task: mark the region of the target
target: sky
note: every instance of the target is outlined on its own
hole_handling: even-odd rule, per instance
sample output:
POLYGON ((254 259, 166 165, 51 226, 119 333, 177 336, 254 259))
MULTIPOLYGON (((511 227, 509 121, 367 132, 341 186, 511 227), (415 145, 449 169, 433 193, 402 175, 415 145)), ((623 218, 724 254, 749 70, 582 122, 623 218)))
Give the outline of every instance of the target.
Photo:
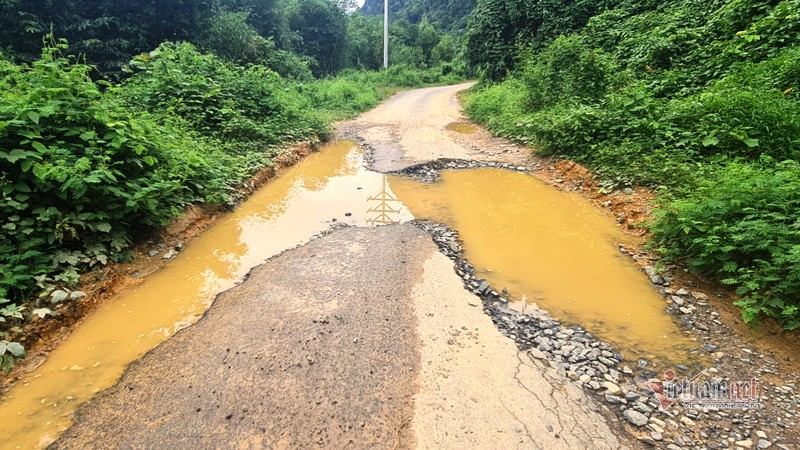
POLYGON ((356 2, 360 8, 361 7, 364 5, 365 0, 356 0, 356 2))

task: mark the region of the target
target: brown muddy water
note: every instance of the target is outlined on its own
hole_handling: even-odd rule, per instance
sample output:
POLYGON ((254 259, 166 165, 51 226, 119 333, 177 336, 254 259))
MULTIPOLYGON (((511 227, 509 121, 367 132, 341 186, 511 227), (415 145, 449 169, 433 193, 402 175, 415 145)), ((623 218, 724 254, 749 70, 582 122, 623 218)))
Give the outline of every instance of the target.
MULTIPOLYGON (((363 169, 363 152, 351 142, 339 142, 323 149, 283 172, 233 212, 219 219, 163 269, 147 277, 143 283, 122 293, 89 316, 67 340, 51 353, 44 364, 18 382, 0 402, 0 449, 31 449, 47 445, 70 424, 72 411, 95 393, 114 384, 126 366, 182 328, 196 321, 210 305, 216 294, 235 285, 250 269, 282 251, 307 241, 314 235, 329 228, 334 219, 347 224, 362 226, 369 220, 381 220, 381 201, 368 198, 391 198, 391 193, 382 194, 385 176, 363 169)), ((412 216, 394 202, 387 202, 392 212, 386 213, 391 221, 408 220, 412 216)))
POLYGON ((478 127, 474 124, 458 122, 454 122, 447 125, 446 128, 448 130, 463 134, 473 134, 478 131, 478 127))
POLYGON ((627 256, 620 254, 615 242, 624 243, 630 239, 620 231, 613 220, 600 212, 587 200, 579 195, 560 191, 531 176, 510 171, 486 168, 443 172, 441 183, 423 184, 401 177, 390 177, 391 188, 416 217, 423 217, 447 224, 458 231, 463 242, 466 258, 476 269, 477 275, 488 280, 495 289, 507 289, 512 299, 526 303, 535 303, 562 321, 579 325, 619 348, 630 361, 642 357, 670 361, 686 362, 688 343, 675 323, 665 312, 665 301, 627 256))
POLYGON ((612 221, 579 196, 560 192, 530 176, 501 170, 485 169, 445 172, 441 183, 423 184, 404 178, 379 174, 364 169, 363 151, 351 142, 337 142, 283 172, 233 212, 220 218, 161 270, 109 301, 80 324, 69 338, 49 355, 45 363, 19 381, 0 402, 0 449, 29 449, 46 446, 68 427, 77 406, 116 382, 126 366, 179 330, 197 321, 218 293, 237 284, 249 270, 274 255, 304 242, 337 222, 360 226, 406 221, 419 216, 446 223, 460 232, 468 259, 496 289, 506 287, 514 298, 535 302, 565 322, 576 323, 616 345, 630 358, 645 356, 675 360, 675 354, 685 355, 679 329, 664 311, 663 300, 630 261, 618 253, 613 242, 626 240, 612 221))

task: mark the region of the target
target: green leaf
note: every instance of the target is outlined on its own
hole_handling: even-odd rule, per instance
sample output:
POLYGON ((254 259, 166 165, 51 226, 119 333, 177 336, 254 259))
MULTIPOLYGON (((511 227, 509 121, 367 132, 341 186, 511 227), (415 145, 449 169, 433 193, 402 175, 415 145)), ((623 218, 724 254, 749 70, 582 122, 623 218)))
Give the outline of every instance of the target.
POLYGON ((25 358, 25 350, 23 346, 17 342, 10 342, 7 346, 7 350, 16 358, 25 358))
POLYGON ((38 163, 33 166, 33 172, 34 176, 41 180, 44 180, 47 173, 47 169, 42 165, 38 163))
POLYGON ((5 159, 11 163, 15 163, 19 160, 27 158, 30 156, 39 156, 32 152, 19 149, 15 149, 10 152, 0 152, 0 158, 5 159))
POLYGON ((37 133, 29 131, 18 131, 17 133, 20 135, 25 137, 31 140, 37 139, 41 139, 43 137, 38 133, 37 133))
POLYGON ((107 222, 103 222, 96 225, 95 224, 95 229, 98 231, 106 233, 110 232, 112 230, 112 226, 107 222))
POLYGON ((744 139, 743 141, 748 147, 753 148, 758 147, 759 145, 759 141, 758 139, 750 138, 746 138, 748 139, 744 139))
POLYGON ((27 172, 30 170, 34 163, 34 159, 25 159, 21 164, 21 168, 23 172, 27 172))
POLYGON ((39 124, 40 116, 37 112, 31 111, 30 110, 27 114, 28 118, 36 124, 38 125, 39 124))
POLYGON ((97 138, 97 134, 93 131, 88 131, 80 134, 80 138, 85 141, 88 142, 93 140, 97 138))
POLYGON ((33 148, 42 153, 46 152, 47 148, 46 146, 39 142, 32 142, 31 145, 33 148))
POLYGON ((0 356, 0 368, 6 373, 8 373, 13 369, 14 365, 14 358, 9 356, 0 356))
POLYGON ((68 293, 63 290, 55 290, 51 295, 51 302, 54 303, 58 303, 68 298, 68 293))
POLYGON ((720 142, 718 138, 714 136, 708 136, 703 139, 702 144, 703 146, 707 147, 716 145, 720 142))

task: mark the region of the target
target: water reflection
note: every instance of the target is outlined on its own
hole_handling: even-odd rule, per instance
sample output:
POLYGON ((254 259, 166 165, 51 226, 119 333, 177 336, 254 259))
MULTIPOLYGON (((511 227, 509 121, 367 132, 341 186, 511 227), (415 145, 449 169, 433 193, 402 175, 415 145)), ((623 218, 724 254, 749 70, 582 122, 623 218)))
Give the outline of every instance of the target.
POLYGON ((372 225, 400 223, 399 216, 402 210, 400 201, 390 192, 388 188, 386 175, 382 176, 382 189, 380 193, 371 197, 367 201, 368 205, 374 205, 366 212, 370 215, 366 222, 372 225), (396 207, 390 206, 395 204, 396 207))
POLYGON ((230 287, 261 262, 314 236, 337 221, 356 226, 396 223, 414 218, 402 202, 411 205, 416 215, 444 222, 461 231, 468 257, 496 287, 506 287, 519 298, 524 294, 555 314, 573 321, 637 354, 676 352, 682 340, 679 331, 664 313, 662 303, 647 282, 610 244, 619 231, 584 200, 570 197, 521 174, 493 170, 444 172, 443 182, 431 185, 363 170, 363 151, 350 142, 339 142, 286 170, 234 212, 220 218, 161 271, 147 277, 141 285, 122 293, 86 319, 41 367, 24 377, 0 403, 0 448, 37 448, 59 434, 68 425, 75 407, 98 391, 112 385, 129 363, 202 315, 217 293, 230 287))

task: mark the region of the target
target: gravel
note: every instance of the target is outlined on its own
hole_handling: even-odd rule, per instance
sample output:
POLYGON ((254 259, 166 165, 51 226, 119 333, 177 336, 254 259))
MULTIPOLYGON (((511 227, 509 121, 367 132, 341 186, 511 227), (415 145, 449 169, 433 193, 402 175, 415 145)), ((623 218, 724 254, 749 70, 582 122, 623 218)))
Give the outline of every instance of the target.
MULTIPOLYGON (((646 382, 661 375, 655 369, 659 364, 646 360, 628 361, 608 343, 602 341, 578 326, 564 324, 534 305, 528 305, 524 313, 510 308, 506 290, 477 276, 473 267, 464 257, 458 233, 447 226, 426 220, 415 220, 414 224, 428 232, 444 254, 454 261, 457 274, 461 277, 466 288, 481 299, 484 312, 489 315, 502 334, 514 340, 518 347, 536 359, 556 369, 566 379, 582 387, 587 394, 606 404, 631 426, 631 432, 644 444, 657 448, 679 449, 735 448, 734 443, 750 440, 756 448, 795 448, 797 443, 785 433, 797 426, 797 412, 800 396, 796 394, 796 381, 775 387, 761 380, 761 410, 722 410, 715 408, 688 410, 678 402, 664 411, 646 382)), ((741 351, 747 344, 737 340, 707 303, 709 295, 683 288, 673 288, 672 267, 658 270, 646 265, 643 270, 663 296, 667 312, 678 315, 682 328, 698 342, 695 352, 710 354, 725 372, 716 367, 708 368, 706 380, 717 386, 738 380, 739 376, 754 373, 758 376, 768 373, 779 374, 780 365, 764 356, 741 351), (747 358, 729 358, 729 352, 735 352, 747 358), (747 362, 748 358, 757 359, 758 365, 747 362), (720 377, 721 373, 733 375, 732 379, 720 377)), ((481 167, 487 164, 459 161, 440 161, 407 169, 402 173, 427 182, 439 180, 438 170, 481 167)), ((701 368, 678 365, 677 368, 687 373, 699 373, 701 368)), ((642 256, 626 250, 633 257, 642 256)))

